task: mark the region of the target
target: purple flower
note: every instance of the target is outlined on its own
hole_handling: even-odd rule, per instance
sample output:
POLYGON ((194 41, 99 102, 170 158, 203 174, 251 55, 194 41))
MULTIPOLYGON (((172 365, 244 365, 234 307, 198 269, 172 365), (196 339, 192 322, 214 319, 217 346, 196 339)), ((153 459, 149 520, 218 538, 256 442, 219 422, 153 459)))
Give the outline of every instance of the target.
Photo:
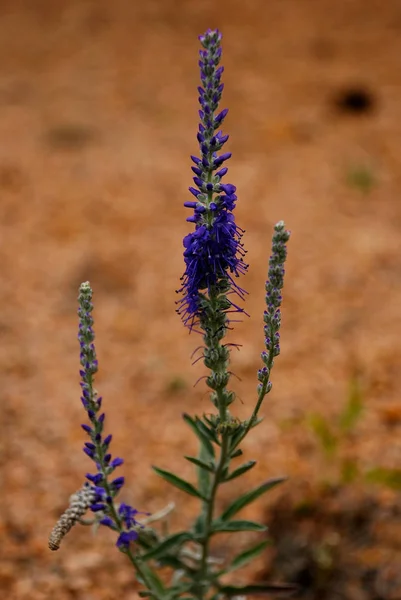
MULTIPOLYGON (((224 86, 220 80, 224 67, 218 67, 221 57, 221 33, 217 30, 209 30, 198 38, 204 49, 200 50, 200 73, 202 85, 198 89, 200 107, 200 122, 197 138, 199 143, 200 157, 190 156, 196 166, 191 168, 196 175, 193 179, 195 186, 188 189, 198 202, 185 202, 184 206, 194 210, 194 214, 186 219, 195 224, 195 230, 184 238, 184 259, 186 268, 182 279, 182 286, 179 291, 183 296, 178 303, 178 311, 185 325, 192 329, 199 319, 202 312, 201 301, 204 294, 217 295, 231 291, 243 299, 245 292, 236 282, 236 278, 248 270, 244 260, 245 253, 241 240, 244 231, 235 223, 233 211, 237 199, 235 186, 229 183, 221 184, 220 179, 227 174, 227 166, 214 173, 232 154, 227 152, 217 155, 229 138, 219 129, 227 115, 228 109, 219 110, 219 104, 224 86)), ((224 312, 232 311, 245 312, 229 300, 225 303, 224 312)))
POLYGON ((86 478, 97 486, 102 482, 104 478, 102 473, 98 473, 94 475, 88 473, 87 475, 86 473, 86 478))
POLYGON ((120 534, 117 541, 116 546, 122 550, 128 550, 130 543, 137 540, 139 536, 138 532, 134 530, 126 532, 125 531, 120 534))
POLYGON ((134 525, 138 525, 137 520, 136 522, 135 517, 138 513, 137 510, 126 504, 122 503, 119 508, 118 511, 122 521, 127 529, 131 529, 134 525))

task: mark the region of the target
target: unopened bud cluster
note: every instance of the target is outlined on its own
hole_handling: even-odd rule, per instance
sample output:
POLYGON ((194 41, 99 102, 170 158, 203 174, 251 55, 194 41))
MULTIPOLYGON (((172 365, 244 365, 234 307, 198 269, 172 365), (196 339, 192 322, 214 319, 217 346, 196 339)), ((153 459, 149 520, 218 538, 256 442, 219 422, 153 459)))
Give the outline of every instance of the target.
POLYGON ((280 354, 280 340, 281 312, 280 310, 282 299, 281 291, 284 284, 284 276, 285 272, 284 265, 287 255, 286 243, 288 242, 291 233, 285 229, 284 221, 280 221, 275 225, 272 241, 272 252, 269 262, 268 278, 265 285, 266 295, 265 299, 266 303, 266 309, 263 316, 264 322, 265 345, 266 350, 261 353, 261 357, 264 364, 264 367, 258 371, 258 379, 260 383, 258 387, 258 392, 264 395, 270 391, 272 384, 269 380, 271 370, 274 363, 274 358, 280 354))

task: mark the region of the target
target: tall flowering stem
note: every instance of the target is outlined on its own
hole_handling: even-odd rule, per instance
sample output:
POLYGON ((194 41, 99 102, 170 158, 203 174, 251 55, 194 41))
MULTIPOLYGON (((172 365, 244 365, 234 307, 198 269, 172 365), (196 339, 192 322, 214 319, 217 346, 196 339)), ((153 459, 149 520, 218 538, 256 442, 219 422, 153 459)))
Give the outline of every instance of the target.
POLYGON ((227 109, 219 110, 219 104, 224 86, 221 79, 224 68, 219 65, 222 53, 220 32, 209 30, 198 38, 203 46, 199 61, 201 84, 198 88, 200 108, 199 113, 200 121, 197 139, 199 144, 200 156, 192 156, 195 188, 191 186, 189 190, 196 200, 184 204, 195 212, 186 220, 195 224, 195 230, 184 238, 184 257, 186 269, 182 279, 181 298, 178 311, 185 325, 192 329, 199 327, 204 333, 204 363, 212 371, 206 382, 213 391, 211 399, 220 412, 221 420, 226 420, 226 408, 233 400, 233 395, 225 390, 230 376, 227 369, 229 354, 227 346, 221 344, 229 322, 228 313, 245 311, 232 300, 233 293, 243 300, 245 292, 235 280, 248 269, 243 259, 245 254, 241 240, 243 230, 236 224, 233 211, 237 200, 235 185, 221 183, 228 170, 226 166, 222 166, 232 155, 228 152, 219 154, 229 137, 219 130, 227 114, 227 109))
MULTIPOLYGON (((198 89, 201 108, 198 136, 200 156, 192 156, 195 187, 188 188, 197 201, 186 202, 185 206, 195 211, 187 220, 195 224, 195 230, 184 238, 184 257, 186 268, 182 279, 181 298, 178 311, 189 330, 199 327, 204 333, 204 365, 212 371, 205 381, 212 390, 211 399, 219 412, 218 416, 204 417, 195 421, 199 432, 204 432, 219 448, 218 459, 211 453, 201 436, 201 447, 197 464, 202 466, 202 461, 212 460, 212 475, 206 475, 201 466, 198 472, 199 488, 204 495, 202 516, 201 557, 196 595, 200 599, 205 598, 208 583, 213 576, 209 568, 208 559, 215 518, 215 502, 220 485, 229 479, 245 472, 256 464, 252 461, 238 470, 230 473, 231 460, 242 453, 239 446, 251 428, 258 423, 258 413, 264 397, 271 389, 269 378, 275 357, 279 352, 280 309, 286 247, 289 236, 282 222, 276 225, 266 287, 265 338, 266 351, 261 354, 265 366, 258 373, 259 385, 257 402, 250 419, 242 423, 231 417, 228 408, 236 396, 226 388, 230 377, 228 370, 229 350, 221 341, 225 335, 231 312, 245 312, 232 299, 233 293, 243 300, 245 292, 237 283, 237 277, 246 272, 247 266, 243 260, 245 253, 241 240, 243 230, 236 225, 233 212, 237 198, 235 185, 221 183, 221 179, 227 174, 227 168, 222 166, 231 156, 230 152, 217 155, 229 138, 220 130, 216 133, 227 114, 227 109, 217 112, 223 86, 220 79, 224 69, 218 66, 221 58, 221 33, 209 30, 199 38, 204 49, 200 51, 201 85, 198 89)), ((260 494, 271 487, 259 487, 260 494)))
POLYGON ((117 510, 114 500, 124 484, 124 477, 118 477, 110 481, 110 477, 117 467, 123 464, 123 459, 117 457, 113 459, 109 447, 113 436, 103 434, 105 418, 105 413, 101 413, 102 398, 98 396, 97 392, 94 387, 94 376, 98 369, 98 362, 95 349, 92 312, 93 308, 92 299, 92 290, 88 281, 81 284, 78 298, 79 306, 79 329, 78 338, 80 346, 81 380, 82 395, 81 400, 90 421, 90 425, 83 424, 82 427, 92 441, 85 443, 83 451, 95 463, 97 472, 93 474, 87 473, 86 478, 93 484, 96 494, 96 501, 89 506, 93 512, 101 512, 103 516, 100 523, 111 528, 119 533, 117 547, 125 551, 129 549, 130 542, 138 540, 138 532, 133 528, 138 525, 135 516, 138 511, 122 503, 117 510))
MULTIPOLYGON (((235 185, 221 182, 229 170, 224 166, 231 156, 231 152, 221 152, 229 137, 220 129, 229 109, 220 110, 219 106, 224 86, 221 80, 224 68, 219 66, 222 54, 221 43, 222 37, 219 30, 209 30, 199 37, 202 46, 199 63, 201 84, 198 88, 200 109, 199 114, 200 120, 197 138, 199 145, 199 156, 192 156, 195 187, 191 186, 189 190, 196 200, 185 202, 185 207, 192 209, 194 213, 186 220, 195 225, 195 230, 183 239, 185 268, 180 291, 183 296, 179 303, 178 311, 184 323, 190 330, 199 328, 203 331, 204 349, 204 364, 211 371, 205 382, 211 390, 211 401, 218 410, 218 414, 203 424, 211 438, 220 448, 219 458, 214 458, 213 477, 199 471, 199 484, 204 493, 201 543, 202 547, 197 596, 202 599, 208 586, 208 554, 217 492, 227 473, 230 459, 230 441, 238 423, 230 417, 228 408, 235 398, 234 393, 226 389, 231 375, 228 370, 229 354, 228 346, 222 343, 233 313, 245 313, 243 309, 232 299, 235 295, 243 301, 246 291, 238 285, 237 278, 247 271, 248 266, 244 261, 245 252, 241 239, 244 232, 235 222, 234 211, 237 199, 235 185)), ((199 460, 207 458, 208 449, 201 445, 199 460)))
POLYGON ((96 473, 86 473, 86 478, 90 483, 95 495, 94 501, 90 505, 90 509, 95 513, 100 514, 99 523, 110 528, 118 533, 116 545, 118 549, 126 554, 143 580, 146 581, 146 577, 132 550, 131 544, 138 540, 141 525, 136 519, 139 511, 124 503, 116 505, 115 500, 125 482, 124 477, 111 478, 117 467, 123 464, 123 459, 117 457, 113 458, 110 452, 111 434, 104 436, 105 413, 101 412, 102 400, 94 387, 94 376, 98 370, 98 362, 94 342, 92 291, 89 282, 85 282, 80 285, 78 300, 79 331, 78 338, 80 346, 81 380, 80 384, 82 391, 81 401, 89 419, 90 425, 85 424, 81 426, 91 440, 84 445, 83 451, 94 463, 96 467, 96 473))

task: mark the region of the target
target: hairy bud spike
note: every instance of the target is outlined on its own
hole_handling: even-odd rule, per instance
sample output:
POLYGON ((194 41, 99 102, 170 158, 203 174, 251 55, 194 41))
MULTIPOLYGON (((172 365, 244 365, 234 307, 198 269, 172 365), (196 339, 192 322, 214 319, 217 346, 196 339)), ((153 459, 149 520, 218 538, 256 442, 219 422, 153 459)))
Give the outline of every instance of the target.
POLYGON ((87 511, 96 498, 96 490, 86 481, 80 490, 79 490, 71 496, 69 506, 59 519, 53 529, 49 537, 48 544, 50 550, 55 551, 59 549, 61 541, 65 536, 87 511))

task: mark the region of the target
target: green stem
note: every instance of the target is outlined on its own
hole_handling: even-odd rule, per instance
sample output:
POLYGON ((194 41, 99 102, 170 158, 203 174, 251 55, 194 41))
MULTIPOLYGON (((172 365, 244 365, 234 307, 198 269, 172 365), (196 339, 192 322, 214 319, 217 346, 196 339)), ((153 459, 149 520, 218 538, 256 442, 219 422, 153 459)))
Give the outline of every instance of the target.
POLYGON ((262 383, 262 387, 259 393, 257 402, 251 416, 248 420, 247 424, 241 436, 232 448, 232 450, 238 447, 243 440, 249 432, 257 418, 260 408, 266 395, 266 390, 268 383, 268 379, 262 383))
MULTIPOLYGON (((152 583, 149 581, 146 575, 141 567, 140 562, 135 556, 130 548, 124 551, 134 567, 137 573, 141 578, 148 589, 148 590, 152 592, 155 597, 157 597, 157 591, 153 589, 152 583)), ((114 520, 118 528, 118 532, 121 533, 123 532, 123 527, 117 511, 113 501, 109 506, 114 520)), ((103 471, 104 478, 105 476, 104 488, 109 496, 112 497, 112 492, 108 482, 107 477, 103 471)), ((104 466, 101 462, 102 472, 104 468, 104 466)))
POLYGON ((128 557, 135 569, 137 573, 141 578, 144 583, 150 592, 152 592, 153 596, 157 598, 158 594, 157 591, 152 588, 152 583, 148 580, 146 575, 142 569, 138 559, 136 559, 133 553, 129 548, 126 552, 126 553, 128 557))
MULTIPOLYGON (((274 359, 273 348, 269 348, 269 353, 268 366, 269 374, 263 381, 259 392, 257 401, 251 416, 248 420, 247 424, 241 436, 233 447, 232 450, 238 447, 243 440, 249 432, 257 418, 260 408, 267 393, 267 387, 269 383, 269 380, 274 363, 274 359)), ((274 332, 271 332, 270 336, 273 336, 274 332)))
MULTIPOLYGON (((205 595, 205 589, 208 590, 210 586, 208 567, 208 561, 210 548, 211 530, 214 515, 215 503, 219 486, 221 482, 223 470, 227 465, 228 452, 230 435, 228 431, 223 430, 221 434, 221 447, 218 463, 214 473, 212 484, 207 502, 204 503, 203 508, 205 517, 202 544, 202 554, 199 575, 199 590, 197 596, 199 600, 203 600, 205 595)), ((219 411, 220 423, 223 424, 227 421, 229 414, 227 403, 227 391, 225 387, 220 387, 215 390, 217 401, 216 403, 219 411)), ((215 337, 215 332, 212 324, 211 331, 211 335, 208 335, 209 343, 209 347, 218 350, 221 345, 220 339, 215 337)), ((213 374, 226 374, 227 370, 227 361, 222 362, 220 360, 211 370, 213 374)), ((212 304, 215 299, 212 293, 210 299, 212 304)))
MULTIPOLYGON (((103 486, 107 494, 113 500, 109 506, 112 517, 117 527, 118 533, 122 533, 124 530, 120 517, 114 503, 113 492, 109 484, 106 466, 104 463, 104 455, 105 453, 100 442, 95 442, 97 449, 97 454, 99 459, 100 469, 103 476, 103 486)), ((138 559, 134 555, 131 549, 127 548, 124 552, 128 557, 135 569, 137 573, 141 578, 148 589, 150 591, 157 597, 157 593, 153 588, 152 584, 148 579, 142 568, 138 559)), ((93 379, 91 378, 90 384, 94 399, 95 395, 93 391, 93 379)), ((94 407, 96 406, 93 399, 94 407)))
POLYGON ((204 590, 208 577, 208 560, 210 547, 211 531, 211 526, 214 514, 215 502, 219 486, 221 482, 221 478, 223 470, 226 465, 227 457, 227 452, 229 444, 229 432, 222 434, 222 439, 221 450, 217 467, 214 476, 213 483, 208 501, 204 506, 206 509, 205 513, 204 536, 202 546, 202 554, 200 570, 200 587, 198 597, 199 600, 203 600, 204 596, 204 590))
MULTIPOLYGON (((203 522, 202 553, 199 572, 199 585, 197 595, 198 600, 203 600, 210 586, 208 561, 210 548, 211 530, 215 508, 215 503, 219 486, 221 482, 223 470, 227 466, 230 432, 223 430, 221 434, 221 442, 219 459, 215 470, 208 500, 203 503, 204 524, 203 522)), ((218 357, 221 346, 221 338, 218 333, 222 326, 225 327, 225 322, 218 318, 222 316, 217 307, 220 293, 212 288, 209 292, 209 301, 216 318, 211 317, 209 322, 204 324, 206 346, 211 350, 215 350, 218 357)), ((229 416, 227 399, 228 395, 226 387, 213 388, 217 400, 215 404, 219 412, 220 423, 224 424, 229 416)), ((211 375, 227 375, 227 361, 218 359, 211 368, 211 375)), ((212 211, 207 211, 206 216, 207 225, 211 225, 214 218, 212 211)), ((213 200, 214 193, 210 191, 207 195, 207 209, 213 200)), ((213 176, 213 171, 211 167, 207 175, 207 181, 211 183, 213 176)), ((212 150, 209 154, 209 164, 213 163, 212 150)))

